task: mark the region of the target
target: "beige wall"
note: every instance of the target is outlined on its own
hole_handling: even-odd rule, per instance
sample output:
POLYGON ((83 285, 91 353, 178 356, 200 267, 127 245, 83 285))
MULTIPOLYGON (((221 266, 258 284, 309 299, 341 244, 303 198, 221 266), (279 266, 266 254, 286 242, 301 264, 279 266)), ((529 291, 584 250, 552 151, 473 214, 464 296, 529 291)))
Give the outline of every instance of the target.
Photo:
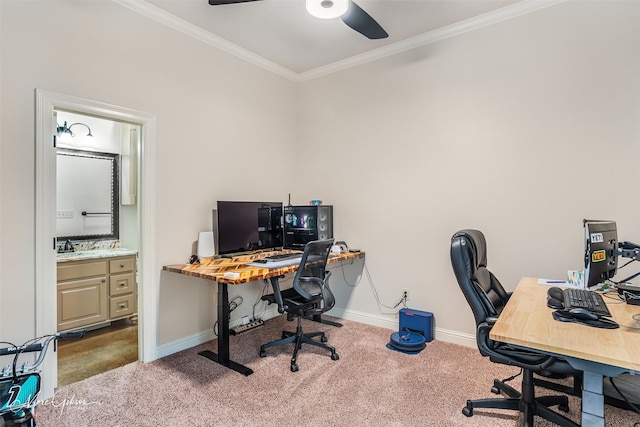
MULTIPOLYGON (((106 1, 0 1, 1 26, 1 133, 1 210, 0 335, 3 340, 22 341, 35 334, 34 311, 34 158, 34 89, 40 88, 156 114, 156 202, 156 266, 187 261, 199 231, 210 229, 210 212, 217 199, 265 199, 285 200, 289 189, 272 184, 288 182, 289 170, 273 166, 292 164, 294 137, 295 84, 289 81, 170 29, 114 3, 106 1)), ((212 295, 216 288, 201 280, 180 278, 157 274, 161 281, 150 285, 158 288, 158 343, 161 344, 212 328, 215 313, 212 295)))
MULTIPOLYGON (((153 113, 157 120, 156 234, 158 266, 185 261, 198 232, 209 227, 209 212, 218 199, 257 199, 284 200, 290 191, 298 204, 317 197, 335 206, 335 237, 367 251, 367 267, 384 304, 395 303, 403 287, 411 289, 411 307, 434 312, 438 328, 464 334, 473 334, 471 315, 453 280, 448 254, 450 234, 463 227, 484 229, 489 241, 489 263, 510 290, 521 275, 556 277, 581 264, 582 218, 614 218, 624 239, 640 241, 637 192, 632 178, 640 157, 640 2, 568 2, 309 82, 293 83, 190 38, 110 2, 0 1, 1 24, 0 275, 0 338, 19 341, 34 334, 34 88, 41 88, 153 113)), ((213 287, 201 280, 162 273, 158 278, 158 346, 210 329, 214 318, 213 287)), ((380 312, 366 278, 353 288, 342 285, 335 273, 340 312, 396 321, 380 312)), ((247 285, 245 303, 248 312, 261 286, 247 285)))
MULTIPOLYGON (((582 218, 617 219, 620 238, 640 242, 640 230, 637 176, 640 146, 640 2, 580 1, 568 2, 300 85, 303 108, 300 112, 302 153, 316 159, 312 167, 331 171, 322 184, 313 178, 307 179, 308 197, 319 195, 336 205, 336 235, 356 247, 367 249, 367 266, 383 302, 390 305, 399 299, 403 288, 411 289, 410 307, 433 312, 438 328, 473 334, 473 318, 456 284, 450 265, 449 244, 452 233, 463 228, 480 228, 488 238, 488 261, 506 288, 513 289, 521 275, 564 278, 567 269, 582 266, 583 240, 582 218)), ((338 299, 350 311, 378 314, 372 292, 364 279, 358 287, 342 292, 338 299)), ((636 262, 622 271, 629 274, 639 269, 636 262)))

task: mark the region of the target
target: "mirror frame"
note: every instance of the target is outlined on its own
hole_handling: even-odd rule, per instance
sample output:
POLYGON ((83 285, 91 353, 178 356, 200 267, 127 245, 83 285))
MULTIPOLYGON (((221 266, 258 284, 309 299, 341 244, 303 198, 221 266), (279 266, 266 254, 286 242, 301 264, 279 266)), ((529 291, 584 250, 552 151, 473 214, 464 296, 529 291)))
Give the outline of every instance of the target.
POLYGON ((80 150, 67 148, 57 148, 56 156, 61 155, 69 155, 78 157, 95 158, 106 160, 111 160, 112 164, 111 197, 111 233, 85 235, 65 235, 56 237, 58 241, 65 240, 115 240, 119 239, 119 161, 120 154, 80 150))

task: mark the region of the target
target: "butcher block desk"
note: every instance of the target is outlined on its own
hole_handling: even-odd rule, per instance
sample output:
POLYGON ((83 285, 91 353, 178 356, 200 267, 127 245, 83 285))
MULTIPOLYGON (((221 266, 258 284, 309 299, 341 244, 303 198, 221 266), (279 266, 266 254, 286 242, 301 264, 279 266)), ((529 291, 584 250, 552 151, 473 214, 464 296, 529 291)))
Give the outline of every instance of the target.
POLYGON ((640 313, 640 306, 629 305, 621 301, 604 297, 613 319, 621 326, 617 329, 600 329, 573 323, 555 321, 552 317, 553 309, 546 307, 546 296, 549 286, 538 285, 538 279, 525 277, 521 279, 517 287, 490 333, 491 339, 541 351, 563 357, 575 368, 584 372, 582 400, 582 426, 604 426, 604 409, 603 376, 614 377, 625 372, 640 374, 640 322, 633 319, 632 315, 640 313))
MULTIPOLYGON (((229 317, 230 311, 228 293, 228 285, 236 285, 264 279, 269 279, 273 282, 283 275, 294 272, 298 269, 298 265, 272 269, 246 265, 253 261, 271 255, 277 252, 263 252, 255 254, 237 256, 232 258, 208 258, 202 259, 200 264, 181 264, 164 266, 163 270, 217 282, 218 286, 217 312, 218 324, 218 354, 208 351, 204 351, 200 354, 226 367, 234 370, 246 376, 254 373, 251 369, 235 362, 230 359, 229 344, 229 317), (235 277, 227 277, 231 275, 235 277)), ((344 252, 337 255, 332 254, 328 260, 328 264, 364 258, 365 252, 344 252)), ((277 253, 292 251, 284 250, 277 253)))

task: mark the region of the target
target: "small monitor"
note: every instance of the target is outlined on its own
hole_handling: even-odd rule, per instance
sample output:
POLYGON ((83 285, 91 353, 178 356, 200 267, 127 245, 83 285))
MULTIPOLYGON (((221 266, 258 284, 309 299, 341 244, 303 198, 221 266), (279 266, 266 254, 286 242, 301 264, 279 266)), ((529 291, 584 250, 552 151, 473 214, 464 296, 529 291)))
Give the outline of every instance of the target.
POLYGON ((614 277, 617 269, 617 257, 616 253, 618 245, 617 229, 615 221, 591 220, 584 220, 585 240, 585 286, 588 287, 594 286, 614 277))
POLYGON ((281 249, 283 245, 283 238, 282 215, 283 204, 279 202, 220 201, 219 201, 218 200, 216 213, 213 217, 218 220, 213 229, 217 231, 217 253, 220 255, 244 253, 265 250, 281 249))

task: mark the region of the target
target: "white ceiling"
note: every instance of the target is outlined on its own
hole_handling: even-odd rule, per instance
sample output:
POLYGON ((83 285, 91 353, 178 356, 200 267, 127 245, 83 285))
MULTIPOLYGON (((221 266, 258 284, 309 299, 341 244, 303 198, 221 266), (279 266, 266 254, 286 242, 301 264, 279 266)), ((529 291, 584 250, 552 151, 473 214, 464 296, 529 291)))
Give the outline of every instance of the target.
POLYGON ((251 57, 264 66, 279 69, 281 74, 294 78, 307 75, 318 74, 322 70, 351 61, 390 51, 409 44, 424 44, 430 34, 437 34, 440 38, 448 33, 460 32, 556 3, 561 0, 356 0, 357 4, 378 22, 389 34, 388 39, 370 40, 350 28, 338 18, 325 20, 313 17, 305 10, 305 0, 266 0, 229 5, 211 6, 207 0, 114 0, 119 3, 191 35, 247 57, 251 57))

